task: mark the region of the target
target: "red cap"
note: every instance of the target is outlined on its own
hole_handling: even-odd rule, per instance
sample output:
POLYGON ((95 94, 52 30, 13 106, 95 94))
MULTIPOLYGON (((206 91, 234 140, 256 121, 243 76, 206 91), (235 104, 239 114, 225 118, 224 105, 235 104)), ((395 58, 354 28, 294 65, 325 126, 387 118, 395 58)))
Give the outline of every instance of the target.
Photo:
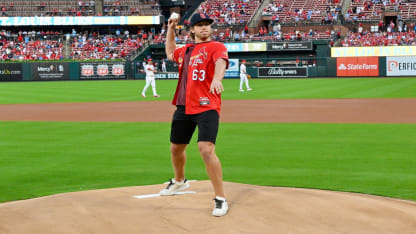
POLYGON ((245 58, 244 60, 243 58, 242 62, 246 62, 245 58))
POLYGON ((148 58, 150 59, 147 59, 147 61, 152 61, 152 58, 148 58))

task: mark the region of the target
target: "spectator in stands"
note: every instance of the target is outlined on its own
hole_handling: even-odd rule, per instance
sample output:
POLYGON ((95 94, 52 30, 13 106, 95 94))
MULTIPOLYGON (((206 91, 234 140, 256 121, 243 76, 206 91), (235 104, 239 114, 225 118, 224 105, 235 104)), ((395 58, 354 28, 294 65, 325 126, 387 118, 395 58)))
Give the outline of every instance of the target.
POLYGON ((362 35, 357 33, 351 33, 353 32, 348 33, 344 39, 341 44, 344 46, 377 46, 400 45, 415 45, 415 33, 413 32, 405 33, 407 32, 398 33, 400 32, 390 32, 392 33, 385 32, 381 34, 377 32, 373 33, 366 31, 362 35))
POLYGON ((392 33, 395 29, 395 24, 393 20, 391 20, 389 25, 391 29, 392 33))
POLYGON ((384 21, 382 20, 380 20, 378 26, 380 31, 384 31, 385 29, 384 21))
POLYGON ((8 16, 7 12, 7 8, 3 5, 1 8, 2 14, 2 16, 8 16))
POLYGON ((240 34, 237 32, 235 32, 233 36, 234 36, 234 41, 240 41, 240 34))
POLYGON ((363 24, 361 23, 359 23, 358 32, 359 33, 362 35, 363 31, 363 26, 362 28, 363 24))
POLYGON ((16 42, 14 41, 8 41, 4 38, 2 42, 2 47, 0 48, 0 52, 2 60, 34 60, 38 59, 43 60, 54 60, 63 58, 62 53, 62 44, 58 41, 48 41, 50 40, 42 41, 37 41, 23 42, 22 38, 18 38, 16 42))

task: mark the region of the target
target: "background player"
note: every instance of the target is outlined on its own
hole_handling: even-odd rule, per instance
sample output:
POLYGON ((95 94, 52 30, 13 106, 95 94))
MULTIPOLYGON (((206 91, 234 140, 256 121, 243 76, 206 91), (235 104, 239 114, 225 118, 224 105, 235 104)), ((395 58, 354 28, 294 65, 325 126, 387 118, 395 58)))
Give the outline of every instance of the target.
POLYGON ((166 67, 166 62, 164 58, 162 58, 161 63, 161 71, 163 72, 167 72, 166 67))
POLYGON ((171 157, 174 170, 175 178, 170 180, 168 187, 160 192, 161 195, 172 195, 179 191, 187 189, 190 185, 185 178, 185 169, 186 155, 185 150, 190 140, 197 125, 198 127, 198 147, 205 164, 207 172, 213 186, 215 195, 215 205, 212 215, 217 216, 222 216, 226 214, 228 210, 228 204, 224 196, 223 186, 222 167, 215 151, 215 145, 219 122, 219 115, 221 104, 221 93, 224 89, 222 83, 226 68, 228 67, 228 56, 227 49, 222 43, 209 40, 212 33, 211 26, 213 20, 203 13, 197 13, 192 16, 190 23, 190 35, 195 40, 195 44, 189 44, 180 48, 176 48, 175 37, 174 31, 177 23, 177 18, 170 18, 168 22, 168 27, 166 49, 167 58, 179 64, 179 80, 175 95, 172 103, 178 107, 174 114, 171 127, 171 157))
POLYGON ((253 90, 249 87, 249 84, 246 69, 246 61, 244 58, 241 62, 240 69, 240 87, 239 91, 243 92, 244 91, 243 86, 244 82, 245 84, 248 92, 249 91, 253 90))
POLYGON ((146 92, 148 88, 151 84, 152 87, 153 95, 155 97, 159 97, 161 96, 157 94, 156 90, 155 77, 154 73, 155 71, 155 67, 153 66, 152 59, 150 58, 147 60, 148 62, 149 63, 144 65, 144 70, 146 74, 146 83, 143 90, 141 94, 144 97, 146 97, 146 92))

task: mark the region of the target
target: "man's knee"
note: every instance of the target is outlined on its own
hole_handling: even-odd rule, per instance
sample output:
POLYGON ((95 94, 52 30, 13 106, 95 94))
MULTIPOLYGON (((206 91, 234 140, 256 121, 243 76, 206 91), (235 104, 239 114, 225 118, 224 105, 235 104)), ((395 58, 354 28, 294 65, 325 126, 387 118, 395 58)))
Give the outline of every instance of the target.
POLYGON ((209 160, 211 156, 215 153, 215 145, 211 142, 198 142, 198 146, 200 153, 204 160, 205 161, 209 160))
POLYGON ((174 155, 182 154, 184 152, 187 145, 185 144, 171 144, 171 153, 174 155))

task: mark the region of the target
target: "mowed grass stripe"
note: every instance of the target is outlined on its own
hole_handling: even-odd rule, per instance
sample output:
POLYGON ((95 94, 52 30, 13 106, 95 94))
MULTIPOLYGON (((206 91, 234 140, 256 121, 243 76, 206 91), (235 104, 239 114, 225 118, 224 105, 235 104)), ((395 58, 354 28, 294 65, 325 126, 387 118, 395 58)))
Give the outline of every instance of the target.
MULTIPOLYGON (((415 200, 414 183, 416 176, 414 172, 416 145, 416 125, 408 124, 271 124, 253 123, 247 124, 221 123, 217 146, 217 152, 222 161, 225 181, 262 185, 314 188, 365 193, 415 200)), ((0 129, 0 202, 29 198, 58 193, 93 189, 155 184, 161 183, 172 177, 169 148, 170 123, 104 123, 50 122, 0 122, 0 129)), ((207 180, 204 164, 198 154, 195 137, 188 149, 187 175, 189 179, 207 180)))
MULTIPOLYGON (((254 79, 250 80, 250 85, 254 90, 250 92, 239 92, 239 79, 225 79, 224 82, 225 91, 222 99, 293 99, 334 98, 412 98, 416 97, 416 79, 412 78, 334 78, 332 79, 254 79)), ((162 97, 158 99, 153 98, 150 88, 148 91, 149 98, 143 99, 140 95, 144 85, 144 80, 108 80, 106 81, 62 81, 40 82, 6 82, 0 83, 0 104, 29 103, 49 103, 72 102, 101 102, 122 101, 171 100, 177 85, 177 80, 156 80, 157 90, 162 97)))

